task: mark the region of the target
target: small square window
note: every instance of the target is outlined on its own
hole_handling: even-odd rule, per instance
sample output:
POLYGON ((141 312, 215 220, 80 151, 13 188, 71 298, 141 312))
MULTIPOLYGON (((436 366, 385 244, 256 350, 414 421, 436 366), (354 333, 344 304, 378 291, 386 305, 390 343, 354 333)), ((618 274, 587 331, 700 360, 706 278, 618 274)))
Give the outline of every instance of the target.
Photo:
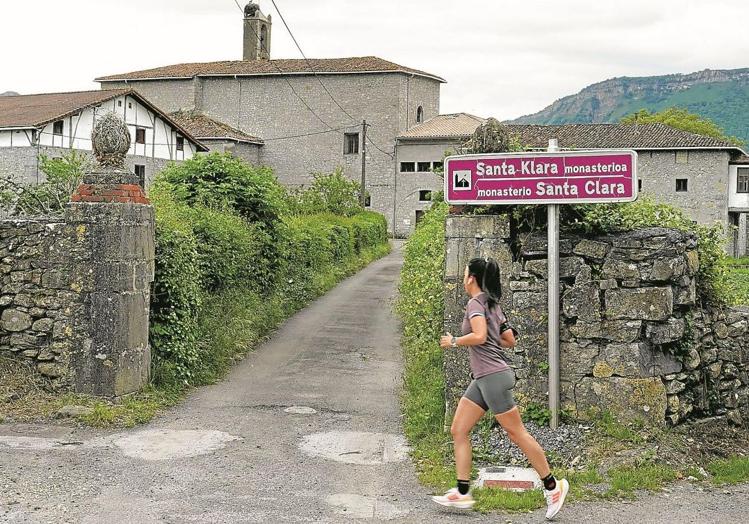
POLYGON ((737 193, 749 193, 749 168, 737 168, 737 193))
POLYGON ((400 171, 403 172, 415 172, 416 170, 416 166, 415 162, 401 162, 400 167, 400 171))
POLYGON ((123 103, 122 105, 122 100, 118 100, 118 107, 122 107, 123 103))
POLYGON ((417 167, 417 171, 420 172, 429 172, 431 169, 431 162, 418 162, 417 167))
POLYGON ((176 150, 179 151, 184 151, 184 137, 180 136, 176 136, 176 150))
POLYGON ((360 141, 359 137, 359 133, 346 133, 344 136, 344 154, 359 154, 359 143, 360 141))
POLYGON ((432 191, 430 190, 420 190, 419 193, 419 201, 422 202, 430 202, 432 199, 432 191))
POLYGON ((135 142, 137 144, 145 144, 146 142, 146 132, 145 128, 142 128, 138 127, 137 129, 136 127, 135 142))
POLYGON ((638 192, 641 192, 642 190, 642 185, 643 187, 642 181, 640 178, 638 181, 638 192))
POLYGON ((678 179, 676 179, 676 191, 679 192, 687 192, 688 190, 688 179, 682 178, 678 179))
POLYGON ((130 101, 128 104, 128 108, 131 109, 132 109, 132 104, 130 101))
POLYGON ((443 169, 443 162, 439 161, 441 162, 433 162, 432 165, 432 169, 436 171, 437 170, 443 169))
POLYGON ((675 154, 675 162, 678 164, 688 164, 689 155, 689 151, 683 150, 681 151, 676 151, 675 154))
POLYGON ((61 120, 59 121, 55 121, 53 125, 53 134, 56 135, 63 135, 63 121, 61 120))

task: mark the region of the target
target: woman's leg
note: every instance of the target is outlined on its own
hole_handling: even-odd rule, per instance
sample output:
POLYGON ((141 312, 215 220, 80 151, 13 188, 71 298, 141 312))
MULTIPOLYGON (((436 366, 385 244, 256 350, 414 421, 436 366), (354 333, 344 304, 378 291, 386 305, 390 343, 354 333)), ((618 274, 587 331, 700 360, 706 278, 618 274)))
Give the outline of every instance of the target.
POLYGON ((533 467, 542 479, 547 477, 550 473, 550 469, 545 454, 543 450, 534 437, 529 434, 525 428, 516 406, 504 413, 496 415, 496 419, 507 433, 510 439, 521 449, 528 459, 533 467))
POLYGON ((457 479, 462 480, 470 480, 472 456, 472 450, 470 440, 470 433, 472 429, 480 419, 484 415, 485 411, 482 407, 465 397, 462 397, 456 410, 451 427, 451 433, 453 438, 457 479))

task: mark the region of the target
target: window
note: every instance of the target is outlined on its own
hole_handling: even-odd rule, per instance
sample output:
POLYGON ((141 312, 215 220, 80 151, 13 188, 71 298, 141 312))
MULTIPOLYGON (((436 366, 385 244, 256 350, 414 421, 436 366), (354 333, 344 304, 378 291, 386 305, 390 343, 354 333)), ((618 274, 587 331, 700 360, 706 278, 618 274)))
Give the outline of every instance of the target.
POLYGON ((434 170, 438 170, 443 168, 443 162, 441 161, 437 162, 433 162, 432 165, 432 169, 434 170))
POLYGON ((432 199, 432 191, 428 190, 420 190, 419 193, 419 201, 422 202, 430 202, 432 199))
POLYGON ((641 192, 642 190, 642 181, 640 178, 638 181, 638 192, 641 192))
POLYGON ((429 172, 431 168, 431 162, 418 162, 417 168, 418 172, 429 172))
POLYGON ((369 208, 370 206, 371 208, 371 196, 369 195, 365 195, 365 207, 369 208))
POLYGON ((359 133, 346 133, 344 136, 344 154, 359 154, 359 133))
POLYGON ((178 135, 176 138, 176 150, 179 151, 184 151, 184 137, 178 135))
POLYGON ((128 109, 132 109, 132 104, 130 101, 128 104, 128 109))
POLYGON ((687 164, 688 162, 689 155, 689 151, 683 150, 681 151, 676 151, 675 154, 675 162, 678 164, 687 164))
POLYGON ((145 183, 146 173, 145 165, 141 165, 137 164, 134 167, 134 173, 139 179, 139 183, 141 187, 145 187, 145 183))
POLYGON ((737 193, 749 193, 749 168, 737 168, 737 193))
POLYGON ((679 192, 687 192, 688 188, 688 179, 680 178, 676 180, 676 191, 679 192))
POLYGON ((417 107, 416 118, 416 122, 418 123, 422 123, 424 119, 424 111, 422 106, 417 107))
POLYGON ((145 144, 146 142, 146 137, 145 128, 136 127, 136 131, 135 138, 135 143, 138 144, 145 144))
POLYGON ((63 135, 63 121, 61 120, 59 121, 55 121, 53 125, 53 134, 56 135, 63 135))
POLYGON ((122 107, 122 100, 118 100, 118 107, 122 107))
POLYGON ((421 210, 416 210, 415 215, 415 222, 417 226, 423 218, 426 212, 427 211, 421 210))
POLYGON ((415 162, 401 162, 400 167, 400 171, 403 172, 415 172, 416 168, 415 162))

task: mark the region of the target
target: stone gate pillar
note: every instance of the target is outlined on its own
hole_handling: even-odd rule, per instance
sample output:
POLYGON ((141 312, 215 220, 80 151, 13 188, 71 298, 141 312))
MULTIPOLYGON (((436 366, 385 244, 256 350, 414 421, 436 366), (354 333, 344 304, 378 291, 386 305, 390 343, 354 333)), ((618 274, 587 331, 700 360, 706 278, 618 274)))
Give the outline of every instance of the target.
POLYGON ((74 388, 76 392, 115 397, 139 391, 148 383, 151 358, 148 339, 150 287, 154 274, 154 211, 138 182, 138 177, 124 169, 124 157, 130 146, 130 135, 126 124, 111 112, 98 120, 92 135, 97 167, 85 175, 82 183, 73 195, 66 211, 66 219, 73 237, 74 261, 71 276, 73 290, 81 293, 81 304, 74 318, 73 334, 74 340, 71 359, 74 375, 74 388))

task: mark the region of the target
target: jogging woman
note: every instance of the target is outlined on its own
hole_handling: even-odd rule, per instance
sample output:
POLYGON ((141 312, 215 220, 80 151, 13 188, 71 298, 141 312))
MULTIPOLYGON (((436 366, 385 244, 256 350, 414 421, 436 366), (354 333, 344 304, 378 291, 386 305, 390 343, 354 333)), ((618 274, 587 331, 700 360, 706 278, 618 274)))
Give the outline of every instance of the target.
POLYGON ((512 390, 515 384, 514 372, 507 363, 503 349, 515 347, 515 335, 499 305, 501 294, 499 265, 492 259, 477 258, 470 261, 464 273, 464 289, 471 298, 467 305, 462 327, 463 336, 455 337, 449 333, 441 338, 440 345, 444 348, 468 347, 472 381, 459 403, 451 427, 454 445, 457 479, 457 487, 449 490, 445 495, 432 497, 440 505, 464 509, 470 509, 475 502, 470 493, 470 477, 472 465, 472 449, 470 441, 470 432, 486 411, 490 410, 511 439, 523 452, 542 480, 547 506, 546 519, 552 519, 561 509, 569 489, 569 483, 564 479, 557 481, 551 473, 544 451, 535 439, 526 431, 513 398, 512 390))

